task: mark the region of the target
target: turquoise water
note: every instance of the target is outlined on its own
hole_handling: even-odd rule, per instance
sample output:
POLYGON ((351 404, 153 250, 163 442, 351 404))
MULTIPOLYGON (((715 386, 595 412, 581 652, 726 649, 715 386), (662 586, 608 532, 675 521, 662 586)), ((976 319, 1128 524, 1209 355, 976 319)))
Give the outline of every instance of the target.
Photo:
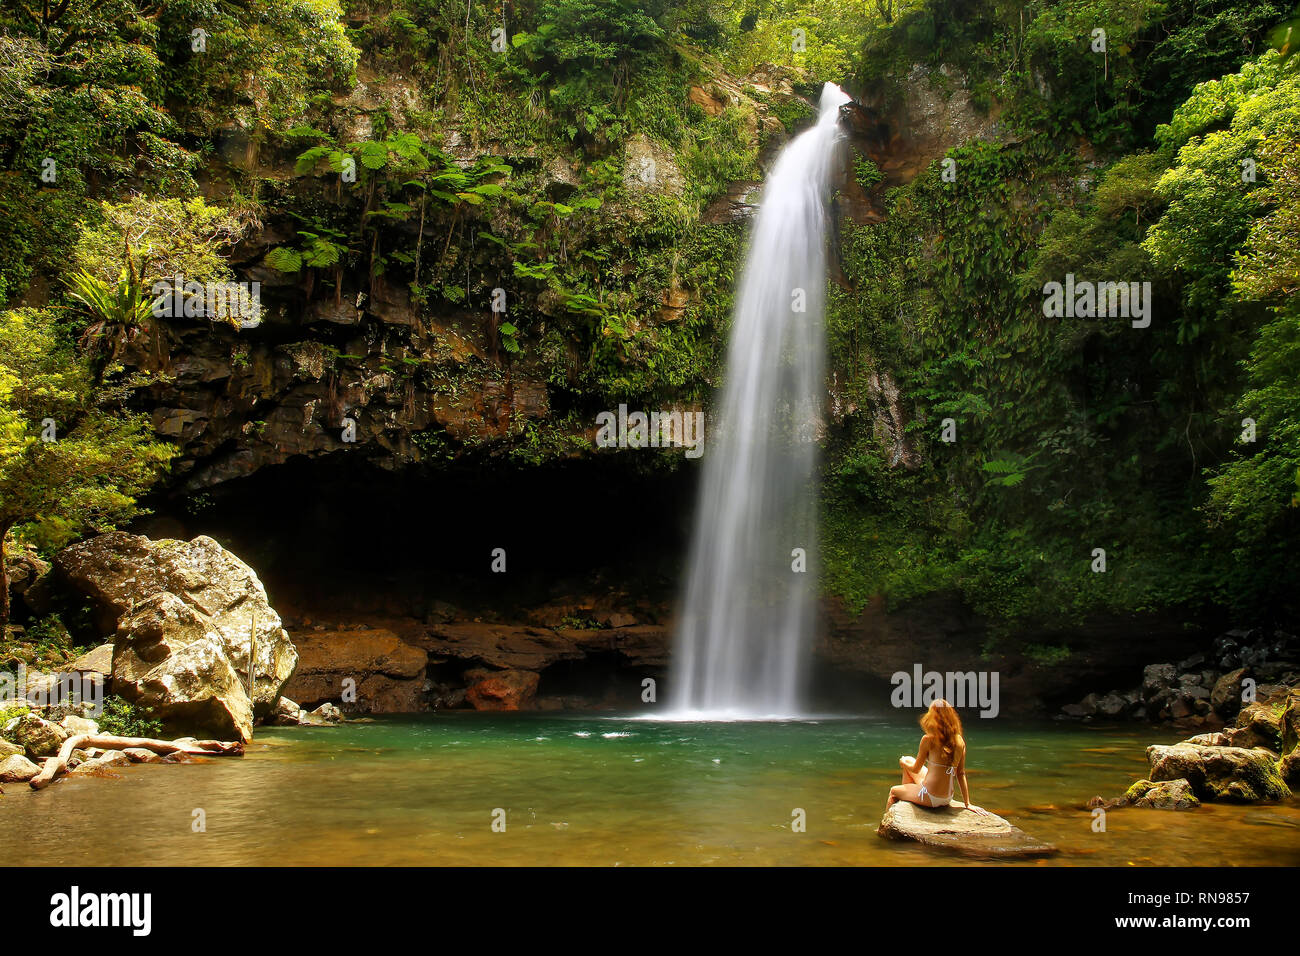
MULTIPOLYGON (((13 783, 0 800, 0 835, 11 848, 5 863, 95 865, 711 865, 921 865, 970 861, 880 839, 875 834, 889 786, 898 781, 897 756, 914 751, 920 735, 913 719, 832 719, 786 723, 663 723, 586 715, 465 713, 379 719, 331 728, 260 729, 246 756, 186 765, 142 765, 124 768, 116 779, 68 778, 40 794, 13 783), (794 809, 806 811, 807 832, 792 831, 794 809), (491 828, 497 809, 504 810, 505 832, 491 828), (207 832, 194 832, 195 811, 201 810, 207 832)), ((968 725, 970 784, 974 801, 1062 848, 1059 857, 1025 865, 1300 865, 1300 802, 1251 807, 1209 806, 1190 812, 1121 809, 1108 813, 1106 833, 1093 833, 1087 798, 1117 795, 1146 771, 1145 745, 1179 740, 1177 732, 1055 724, 1015 725, 968 725)))

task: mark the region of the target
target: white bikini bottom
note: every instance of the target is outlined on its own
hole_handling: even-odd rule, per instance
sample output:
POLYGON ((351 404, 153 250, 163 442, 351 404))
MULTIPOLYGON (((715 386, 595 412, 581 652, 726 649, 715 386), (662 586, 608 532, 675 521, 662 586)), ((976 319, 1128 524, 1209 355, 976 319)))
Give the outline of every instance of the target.
POLYGON ((952 798, 951 794, 945 797, 940 797, 928 792, 925 786, 921 784, 918 795, 919 800, 926 802, 925 805, 932 807, 940 807, 950 805, 952 798))

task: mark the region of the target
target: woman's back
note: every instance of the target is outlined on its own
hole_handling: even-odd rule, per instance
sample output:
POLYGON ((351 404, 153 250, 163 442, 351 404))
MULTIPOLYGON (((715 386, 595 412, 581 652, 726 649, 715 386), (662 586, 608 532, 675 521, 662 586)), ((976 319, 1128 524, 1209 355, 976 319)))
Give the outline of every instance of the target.
POLYGON ((963 737, 958 736, 949 753, 944 753, 943 741, 936 735, 927 735, 931 737, 926 766, 926 774, 923 782, 926 790, 937 797, 950 797, 954 794, 959 768, 963 767, 966 747, 963 737))

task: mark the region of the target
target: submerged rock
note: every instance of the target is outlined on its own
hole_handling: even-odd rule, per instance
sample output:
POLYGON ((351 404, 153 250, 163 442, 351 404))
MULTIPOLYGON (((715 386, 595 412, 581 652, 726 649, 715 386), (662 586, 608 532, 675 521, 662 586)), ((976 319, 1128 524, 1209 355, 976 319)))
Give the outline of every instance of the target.
POLYGON ((1058 852, 1055 846, 1032 837, 1003 818, 994 814, 983 815, 967 811, 960 800, 942 808, 925 808, 900 800, 886 811, 877 832, 882 837, 898 840, 911 840, 925 845, 970 855, 1003 858, 1047 857, 1058 852))
POLYGON ((1241 802, 1282 799, 1291 794, 1275 767, 1276 755, 1266 750, 1226 746, 1207 746, 1185 742, 1167 746, 1148 746, 1147 755, 1151 765, 1150 780, 1156 782, 1186 779, 1199 799, 1241 802))
POLYGON ((298 655, 254 571, 210 537, 200 536, 188 541, 147 538, 115 531, 66 548, 55 558, 58 571, 78 591, 91 599, 102 626, 116 628, 112 657, 113 691, 149 709, 167 724, 225 738, 251 739, 253 716, 269 713, 298 663, 298 655), (251 701, 249 695, 250 663, 255 685, 251 701), (251 641, 255 621, 256 641, 251 641))

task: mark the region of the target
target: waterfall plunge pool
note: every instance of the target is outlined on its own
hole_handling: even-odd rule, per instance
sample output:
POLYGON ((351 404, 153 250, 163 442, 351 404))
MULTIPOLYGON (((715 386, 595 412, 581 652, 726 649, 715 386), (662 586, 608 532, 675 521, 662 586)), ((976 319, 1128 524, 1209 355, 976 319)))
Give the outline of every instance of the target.
MULTIPOLYGON (((880 839, 875 832, 900 753, 914 753, 920 732, 910 711, 879 718, 822 718, 791 721, 693 723, 613 716, 450 712, 434 715, 387 717, 330 728, 262 728, 244 758, 183 765, 139 765, 123 768, 116 779, 70 777, 39 793, 13 783, 0 798, 0 830, 16 848, 9 865, 303 865, 334 866, 503 865, 936 865, 980 862, 880 839), (807 832, 791 831, 796 807, 806 813, 807 832), (491 829, 496 809, 505 809, 506 832, 491 829), (195 809, 203 809, 207 832, 192 830, 195 809)), ((970 780, 974 801, 1062 848, 1058 857, 1019 865, 1300 865, 1300 801, 1254 806, 1207 805, 1195 811, 1111 810, 1104 833, 1093 833, 1085 802, 1096 794, 1115 797, 1146 772, 1145 745, 1175 741, 1185 734, 1153 728, 969 721, 970 780)))

